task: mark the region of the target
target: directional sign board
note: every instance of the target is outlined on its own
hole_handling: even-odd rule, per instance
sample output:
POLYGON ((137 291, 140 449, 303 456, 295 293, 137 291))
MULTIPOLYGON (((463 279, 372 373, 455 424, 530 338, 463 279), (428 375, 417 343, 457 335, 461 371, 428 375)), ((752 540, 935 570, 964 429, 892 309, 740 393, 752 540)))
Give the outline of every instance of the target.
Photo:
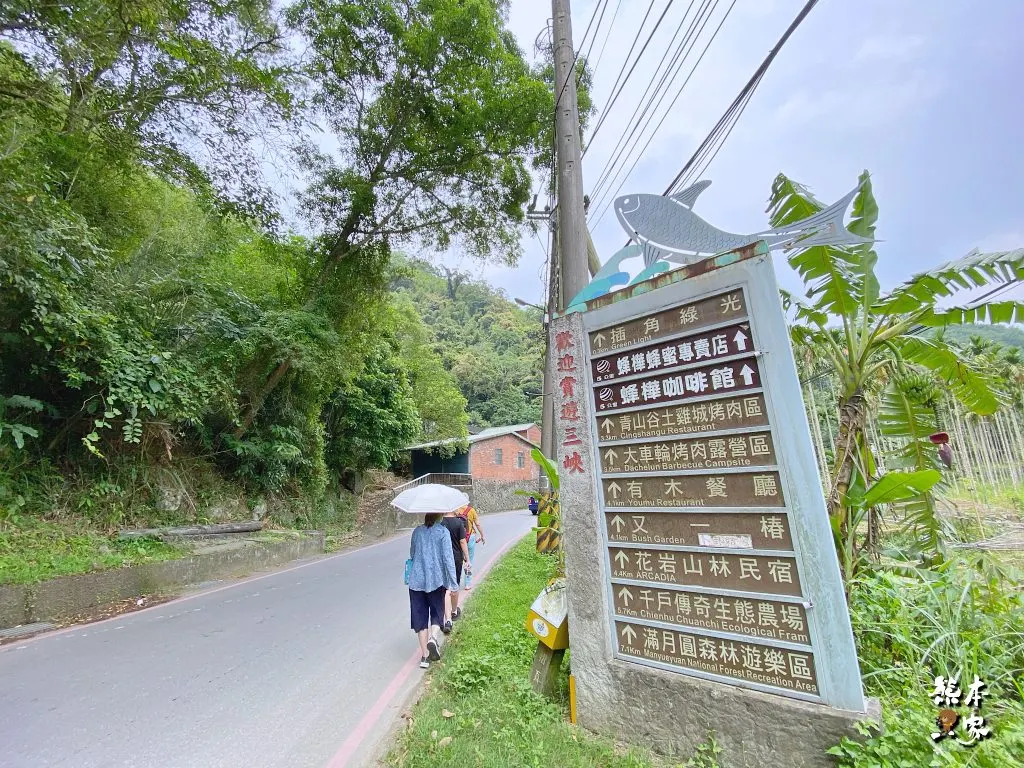
POLYGON ((861 712, 864 703, 848 614, 771 261, 762 257, 692 280, 682 280, 584 313, 553 338, 564 342, 556 371, 572 372, 572 385, 556 396, 560 444, 559 463, 571 487, 575 475, 591 480, 598 517, 606 612, 604 624, 615 660, 861 712))

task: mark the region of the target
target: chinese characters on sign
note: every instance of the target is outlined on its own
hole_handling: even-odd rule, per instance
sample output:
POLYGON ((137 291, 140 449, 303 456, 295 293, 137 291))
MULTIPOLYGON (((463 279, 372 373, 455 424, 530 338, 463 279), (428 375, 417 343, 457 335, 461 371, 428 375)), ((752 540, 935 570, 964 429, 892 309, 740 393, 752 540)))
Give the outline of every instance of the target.
POLYGON ((573 422, 583 422, 579 410, 579 397, 583 395, 582 387, 578 378, 579 366, 577 359, 580 353, 575 337, 571 332, 563 331, 555 334, 556 371, 556 379, 563 398, 555 415, 564 426, 564 437, 558 451, 561 461, 561 471, 568 473, 584 473, 585 469, 583 456, 578 448, 583 442, 577 434, 577 430, 586 426, 569 426, 573 422))
POLYGON ((705 332, 701 334, 663 342, 631 351, 591 361, 593 381, 597 383, 633 375, 674 369, 685 365, 743 353, 751 349, 749 325, 744 323, 705 332))
POLYGON ((589 334, 592 353, 594 357, 619 349, 683 333, 688 333, 727 321, 745 319, 747 312, 745 299, 741 291, 733 291, 666 310, 653 315, 637 319, 612 328, 598 330, 589 334))
POLYGON ((600 497, 603 507, 618 656, 653 663, 676 671, 702 673, 811 697, 819 695, 812 636, 797 562, 777 444, 765 395, 756 319, 749 317, 746 289, 739 287, 590 332, 589 361, 593 397, 600 497))
POLYGON ((608 542, 635 544, 661 544, 677 546, 705 546, 735 549, 764 549, 792 551, 793 545, 786 515, 771 510, 757 513, 643 512, 638 510, 629 512, 605 512, 608 542))
POLYGON ((616 621, 616 631, 619 641, 619 649, 622 654, 661 662, 674 666, 704 671, 712 674, 764 684, 779 688, 818 694, 813 655, 805 650, 797 651, 758 644, 749 641, 728 639, 616 621))
POLYGON ((732 397, 685 405, 636 411, 613 416, 604 416, 598 419, 598 438, 602 442, 624 439, 637 439, 672 436, 689 433, 702 433, 707 431, 762 427, 768 425, 764 395, 756 394, 744 397, 732 397))
POLYGON ((756 473, 677 475, 630 479, 610 478, 602 480, 605 507, 782 507, 784 502, 778 473, 769 471, 756 473))
POLYGON ((769 432, 752 432, 750 433, 658 442, 617 445, 600 449, 602 468, 606 472, 664 471, 775 464, 776 460, 773 441, 769 432))
POLYGON ((761 599, 718 596, 677 589, 622 585, 614 587, 613 594, 617 615, 750 636, 758 638, 806 644, 808 639, 805 609, 800 604, 761 599))
POLYGON ((941 708, 935 721, 939 729, 931 734, 932 741, 937 742, 947 738, 953 739, 963 746, 972 746, 991 735, 991 728, 986 725, 985 719, 981 714, 982 699, 984 695, 983 689, 986 684, 976 674, 965 697, 960 688, 958 676, 947 678, 941 675, 935 678, 931 697, 935 705, 941 708), (963 719, 957 710, 961 705, 969 709, 969 715, 963 719), (963 725, 961 732, 957 733, 958 725, 963 725))
POLYGON ((674 402, 713 395, 726 394, 761 387, 758 363, 754 356, 716 365, 711 364, 690 370, 686 369, 673 373, 597 387, 594 391, 596 409, 600 412, 624 408, 674 402))
POLYGON ((613 577, 617 579, 635 580, 689 586, 695 586, 792 596, 800 596, 800 585, 794 558, 784 556, 744 555, 710 552, 687 552, 613 547, 608 550, 613 577))

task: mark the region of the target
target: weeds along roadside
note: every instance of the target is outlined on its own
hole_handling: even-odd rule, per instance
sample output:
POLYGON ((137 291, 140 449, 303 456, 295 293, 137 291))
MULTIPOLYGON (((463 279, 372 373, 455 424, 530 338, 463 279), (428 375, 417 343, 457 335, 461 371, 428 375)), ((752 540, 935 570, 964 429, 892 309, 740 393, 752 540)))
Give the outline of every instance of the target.
POLYGON ((881 699, 885 728, 861 743, 846 740, 832 750, 842 768, 901 768, 905 766, 972 766, 976 768, 1000 768, 1024 764, 1024 600, 1018 574, 1006 570, 990 555, 955 556, 935 570, 883 568, 867 569, 851 584, 851 615, 866 692, 881 699), (956 676, 965 695, 976 674, 986 684, 981 712, 992 736, 970 748, 945 740, 936 743, 932 740, 938 708, 930 698, 937 676, 956 676))
MULTIPOLYGON (((475 766, 497 767, 546 765, 570 768, 597 766, 604 768, 654 768, 663 765, 657 757, 638 749, 623 749, 608 741, 593 737, 569 724, 567 664, 563 666, 557 694, 553 702, 532 691, 528 676, 537 641, 523 625, 529 607, 551 576, 554 558, 537 555, 533 537, 528 537, 511 549, 474 591, 474 595, 447 646, 443 660, 430 671, 425 695, 411 713, 411 721, 386 759, 393 768, 433 768, 475 766)), ((692 763, 712 768, 715 762, 692 763)))

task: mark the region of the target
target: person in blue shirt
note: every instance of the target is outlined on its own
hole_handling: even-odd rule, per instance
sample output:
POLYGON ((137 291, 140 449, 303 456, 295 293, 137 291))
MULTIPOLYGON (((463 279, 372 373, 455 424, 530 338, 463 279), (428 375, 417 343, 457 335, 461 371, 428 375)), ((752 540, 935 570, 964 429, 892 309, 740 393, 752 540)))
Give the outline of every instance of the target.
POLYGON ((426 669, 431 661, 440 660, 440 653, 436 638, 437 632, 444 623, 446 596, 448 590, 458 590, 455 561, 450 534, 445 525, 441 524, 442 514, 427 514, 423 524, 413 530, 410 546, 410 564, 408 581, 411 615, 411 629, 417 633, 421 654, 420 667, 426 669))

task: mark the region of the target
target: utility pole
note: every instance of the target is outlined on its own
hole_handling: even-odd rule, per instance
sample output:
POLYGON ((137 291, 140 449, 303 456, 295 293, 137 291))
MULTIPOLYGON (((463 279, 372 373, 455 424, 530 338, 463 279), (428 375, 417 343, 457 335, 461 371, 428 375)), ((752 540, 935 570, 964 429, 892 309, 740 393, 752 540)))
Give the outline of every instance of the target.
POLYGON ((544 327, 546 350, 544 360, 543 385, 542 424, 541 449, 544 455, 551 459, 555 459, 554 446, 554 404, 553 389, 555 383, 550 373, 552 358, 549 334, 549 324, 559 306, 558 296, 559 286, 559 244, 557 234, 557 225, 552 221, 552 232, 548 280, 547 322, 544 327))
POLYGON ((557 239, 560 258, 558 311, 564 311, 568 302, 589 284, 587 235, 584 205, 579 121, 575 69, 576 58, 573 48, 569 0, 552 0, 555 101, 555 150, 557 161, 557 239))

